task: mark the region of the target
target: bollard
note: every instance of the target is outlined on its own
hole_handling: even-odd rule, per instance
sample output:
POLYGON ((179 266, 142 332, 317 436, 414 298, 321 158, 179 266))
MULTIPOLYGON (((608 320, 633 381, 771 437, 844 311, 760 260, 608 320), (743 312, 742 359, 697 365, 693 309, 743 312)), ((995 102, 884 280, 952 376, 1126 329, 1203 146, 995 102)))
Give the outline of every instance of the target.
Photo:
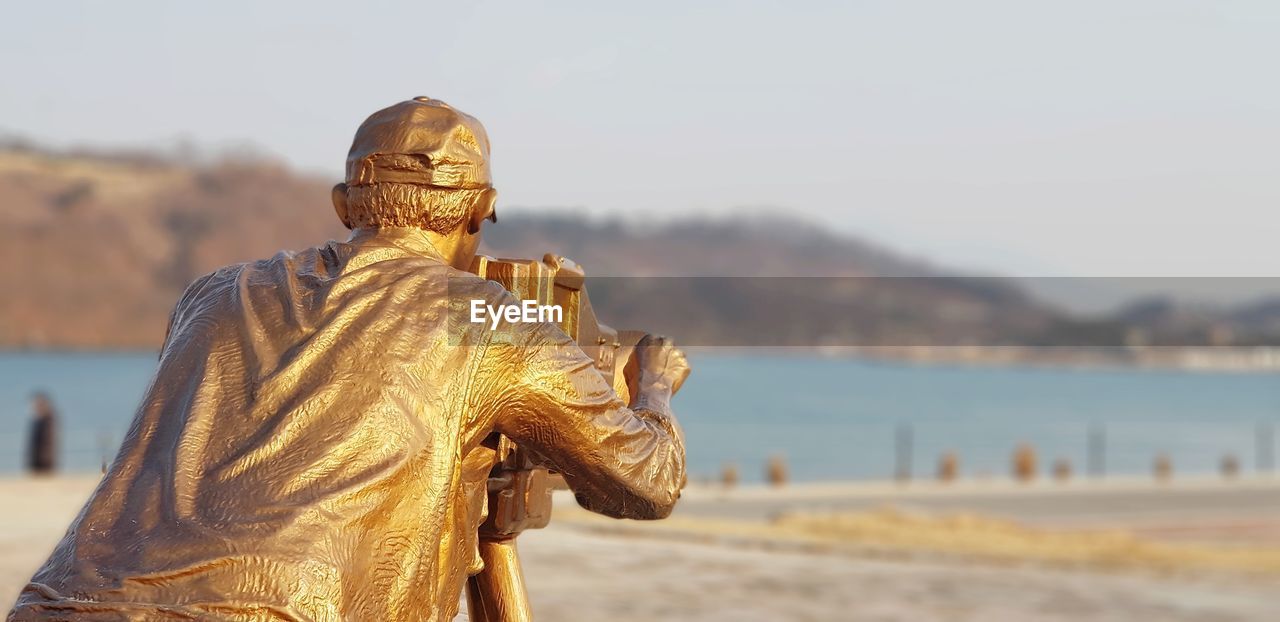
POLYGON ((1221 474, 1224 479, 1230 480, 1234 479, 1239 475, 1240 467, 1240 463, 1238 459, 1234 454, 1228 453, 1221 459, 1220 468, 1221 474))
POLYGON ((774 455, 768 460, 766 471, 766 479, 771 486, 776 487, 782 487, 786 485, 788 477, 788 472, 785 460, 781 455, 774 455))
POLYGON ((1071 462, 1065 458, 1059 458, 1053 463, 1052 471, 1054 480, 1059 483, 1067 483, 1070 479, 1072 475, 1072 469, 1071 462))
POLYGON ((739 480, 739 476, 737 466, 732 463, 725 463, 722 470, 721 477, 722 485, 726 488, 732 488, 736 486, 739 480))
POLYGON ((1171 461, 1167 454, 1161 453, 1156 456, 1153 466, 1153 473, 1156 480, 1161 483, 1167 483, 1173 477, 1173 466, 1171 461))
POLYGON ((953 451, 946 451, 939 459, 937 476, 939 481, 945 483, 953 482, 958 476, 959 463, 957 454, 953 451))
POLYGON ((1015 450, 1013 457, 1013 476, 1016 481, 1023 483, 1029 483, 1035 479, 1037 468, 1037 456, 1033 447, 1027 443, 1021 443, 1015 450))

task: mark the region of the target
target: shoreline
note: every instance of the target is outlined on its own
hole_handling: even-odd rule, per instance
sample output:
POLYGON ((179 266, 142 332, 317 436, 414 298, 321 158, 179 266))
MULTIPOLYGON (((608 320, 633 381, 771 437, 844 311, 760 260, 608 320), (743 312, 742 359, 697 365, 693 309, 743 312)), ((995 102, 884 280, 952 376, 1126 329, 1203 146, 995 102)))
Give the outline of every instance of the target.
MULTIPOLYGON (((685 495, 708 496, 731 496, 737 498, 761 498, 779 495, 798 500, 838 496, 876 496, 888 494, 931 496, 961 496, 974 493, 995 494, 1043 493, 1069 495, 1078 492, 1103 491, 1118 492, 1243 489, 1280 490, 1280 468, 1274 473, 1244 473, 1232 478, 1209 472, 1187 472, 1178 474, 1168 481, 1159 481, 1149 474, 1124 473, 1098 478, 1079 476, 1067 481, 1058 481, 1047 475, 1028 482, 1020 482, 1006 475, 981 477, 961 477, 949 482, 923 476, 904 482, 893 479, 854 479, 792 480, 779 488, 757 480, 747 480, 728 488, 718 483, 690 479, 684 491, 685 495)), ((50 475, 33 476, 16 470, 0 470, 0 486, 10 483, 27 481, 74 482, 98 481, 103 474, 95 470, 60 471, 50 475)))
MULTIPOLYGON (((1280 346, 1145 346, 1138 348, 1123 346, 1082 347, 1062 346, 904 346, 886 347, 828 346, 718 346, 695 345, 683 347, 690 355, 729 358, 765 357, 860 362, 870 364, 886 364, 914 368, 978 370, 1020 370, 1035 371, 1183 373, 1203 375, 1268 375, 1280 373, 1280 346)), ((0 347, 0 357, 43 356, 51 357, 68 356, 86 357, 141 356, 158 357, 158 350, 151 348, 44 348, 0 347)))

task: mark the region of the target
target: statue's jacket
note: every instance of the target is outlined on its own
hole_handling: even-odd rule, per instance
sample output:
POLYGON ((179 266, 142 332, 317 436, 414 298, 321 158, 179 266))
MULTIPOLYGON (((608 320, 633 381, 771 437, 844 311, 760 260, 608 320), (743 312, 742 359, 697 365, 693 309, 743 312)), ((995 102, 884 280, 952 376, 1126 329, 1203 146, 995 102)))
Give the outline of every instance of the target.
POLYGON ((221 269, 192 283, 174 310, 157 371, 114 462, 52 555, 22 592, 9 619, 451 620, 466 576, 477 569, 474 537, 484 511, 486 478, 493 455, 481 442, 496 430, 540 454, 564 476, 586 508, 617 517, 655 518, 670 511, 684 478, 684 453, 680 431, 668 412, 634 412, 620 401, 589 360, 557 326, 541 323, 508 325, 497 331, 467 321, 463 310, 472 298, 496 305, 517 302, 499 285, 449 267, 419 231, 358 232, 351 240, 221 269))

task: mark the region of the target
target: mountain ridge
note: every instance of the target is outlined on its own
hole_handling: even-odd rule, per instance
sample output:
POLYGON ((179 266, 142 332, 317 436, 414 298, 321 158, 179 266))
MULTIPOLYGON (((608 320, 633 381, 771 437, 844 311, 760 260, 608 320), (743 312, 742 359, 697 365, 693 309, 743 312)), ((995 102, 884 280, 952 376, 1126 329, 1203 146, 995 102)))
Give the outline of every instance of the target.
MULTIPOLYGON (((176 162, 166 156, 141 152, 55 152, 12 142, 0 145, 0 213, 9 225, 0 230, 0 263, 15 267, 0 276, 0 349, 130 349, 159 347, 172 304, 191 279, 223 265, 271 256, 281 249, 299 250, 348 235, 329 210, 329 182, 268 160, 231 158, 176 162)), ((499 207, 499 222, 486 230, 484 253, 540 258, 546 251, 574 258, 593 276, 668 277, 752 277, 760 280, 739 325, 709 316, 683 340, 706 343, 743 344, 774 327, 767 322, 787 321, 793 338, 808 345, 892 337, 897 345, 1120 345, 1138 334, 1140 343, 1210 344, 1224 336, 1241 343, 1269 343, 1280 334, 1280 303, 1261 302, 1170 322, 1160 313, 1146 319, 1122 312, 1106 318, 1082 319, 1037 299, 1015 281, 951 271, 856 237, 838 234, 786 214, 748 216, 730 220, 702 218, 637 222, 499 207), (783 306, 811 303, 825 310, 803 317, 783 306), (797 280, 812 277, 846 280, 825 282, 797 280)), ((593 292, 593 299, 612 324, 645 326, 673 319, 670 307, 649 310, 653 317, 634 316, 633 293, 615 283, 610 292, 593 292)), ((687 310, 709 314, 723 305, 710 293, 687 287, 679 295, 687 310)))

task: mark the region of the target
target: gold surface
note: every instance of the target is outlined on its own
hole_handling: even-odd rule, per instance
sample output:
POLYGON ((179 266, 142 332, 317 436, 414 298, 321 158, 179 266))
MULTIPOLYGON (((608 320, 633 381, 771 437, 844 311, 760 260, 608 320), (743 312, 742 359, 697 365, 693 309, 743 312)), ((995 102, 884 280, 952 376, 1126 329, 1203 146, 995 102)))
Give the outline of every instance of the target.
POLYGON ((527 622, 532 619, 514 537, 507 538, 484 539, 480 542, 479 553, 487 570, 469 579, 467 587, 467 597, 469 605, 469 618, 475 622, 497 621, 508 622, 527 622))
POLYGON ((373 113, 359 128, 347 159, 347 183, 354 186, 383 182, 404 182, 446 188, 470 189, 483 188, 491 184, 489 165, 489 141, 485 130, 476 119, 451 107, 446 103, 426 97, 418 97, 373 113))
MULTIPOLYGON (((471 622, 518 622, 532 618, 525 588, 514 540, 525 530, 545 527, 551 518, 553 489, 560 480, 550 469, 555 467, 535 452, 522 449, 508 437, 496 433, 484 443, 495 450, 497 462, 490 474, 487 518, 479 528, 479 547, 484 563, 480 572, 469 579, 467 593, 471 622)), ((567 258, 548 254, 541 260, 498 259, 477 255, 472 264, 472 273, 502 285, 518 299, 557 305, 563 311, 558 326, 581 347, 604 379, 611 382, 617 395, 626 402, 633 393, 638 369, 634 348, 644 335, 636 331, 618 331, 598 322, 585 289, 585 271, 567 258)), ((670 391, 678 390, 681 378, 677 378, 670 391)))
MULTIPOLYGON (((483 325, 450 320, 451 303, 475 298, 494 304, 516 304, 516 297, 497 284, 453 267, 471 265, 480 232, 474 218, 448 233, 405 228, 361 228, 348 240, 219 270, 192 283, 176 306, 156 373, 115 460, 60 544, 21 595, 9 619, 436 620, 452 620, 467 575, 480 570, 481 563, 518 564, 513 545, 477 551, 477 529, 485 518, 490 473, 500 456, 488 441, 500 433, 563 477, 583 507, 610 516, 654 520, 670 513, 684 481, 684 442, 669 407, 670 395, 689 372, 683 354, 663 338, 646 338, 636 350, 629 406, 589 356, 558 325, 517 323, 496 334, 483 325)), ((456 125, 443 124, 447 136, 413 143, 441 145, 427 155, 470 153, 456 184, 487 183, 487 148, 470 152, 456 125)), ((382 130, 370 140, 363 127, 355 142, 394 156, 401 134, 382 130)), ((523 595, 517 568, 496 588, 502 598, 523 595)), ((421 180, 435 184, 440 168, 427 158, 421 180)), ((492 205, 476 204, 472 216, 486 216, 492 205)))

